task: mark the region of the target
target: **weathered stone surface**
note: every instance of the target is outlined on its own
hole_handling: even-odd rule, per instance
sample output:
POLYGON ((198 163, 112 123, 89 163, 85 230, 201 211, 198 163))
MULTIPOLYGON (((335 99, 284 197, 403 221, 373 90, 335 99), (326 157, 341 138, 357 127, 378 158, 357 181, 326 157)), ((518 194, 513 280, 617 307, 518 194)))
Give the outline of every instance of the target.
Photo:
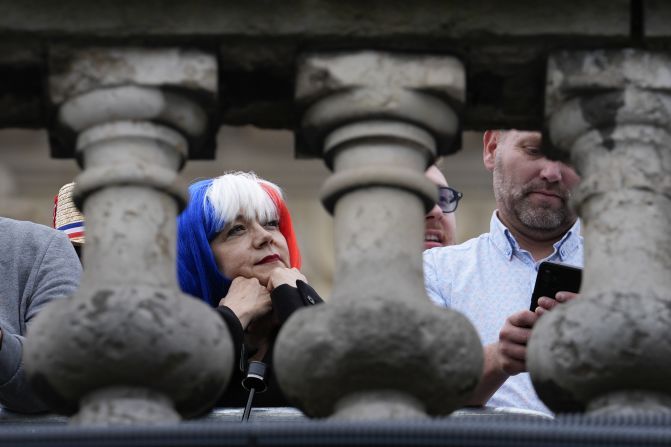
POLYGON ((572 194, 583 222, 585 241, 585 266, 581 298, 554 310, 537 323, 529 343, 527 364, 540 397, 553 409, 563 411, 587 408, 596 413, 620 414, 666 407, 671 387, 668 378, 671 373, 671 338, 667 329, 671 323, 671 237, 668 230, 671 220, 671 112, 671 73, 668 55, 634 50, 562 53, 550 59, 548 78, 548 102, 549 134, 555 146, 569 154, 582 176, 582 182, 572 194), (646 400, 632 393, 632 399, 622 397, 635 390, 646 392, 646 400))
POLYGON ((351 394, 339 401, 333 417, 341 420, 360 421, 380 419, 391 420, 400 420, 423 419, 425 416, 424 405, 416 399, 405 394, 398 393, 387 391, 363 391, 365 392, 351 394))
POLYGON ((147 425, 171 425, 179 422, 179 416, 174 410, 172 402, 162 394, 143 388, 119 388, 106 389, 88 394, 82 401, 80 413, 69 421, 74 425, 97 426, 147 425))
POLYGON ((463 404, 479 380, 483 361, 481 344, 474 328, 463 315, 431 304, 424 291, 421 259, 424 214, 436 201, 436 187, 422 175, 436 153, 436 145, 453 143, 459 128, 457 111, 463 98, 463 67, 454 57, 413 56, 389 53, 358 52, 307 56, 299 69, 296 96, 304 111, 301 133, 314 152, 322 153, 334 172, 322 189, 323 203, 335 215, 336 269, 333 295, 328 304, 297 312, 280 331, 275 350, 275 363, 278 379, 286 396, 309 416, 350 420, 371 419, 404 419, 448 414, 463 404))
MULTIPOLYGON (((427 130, 436 141, 439 154, 451 153, 458 149, 460 124, 458 114, 461 105, 464 101, 465 76, 462 64, 453 57, 401 54, 393 54, 366 51, 351 53, 334 53, 323 55, 307 55, 300 61, 301 67, 296 82, 296 101, 303 114, 297 147, 314 155, 322 154, 322 143, 328 134, 349 122, 376 119, 385 119, 409 123, 427 130), (322 102, 321 98, 329 98, 322 102)), ((326 160, 330 165, 330 154, 326 160)))
MULTIPOLYGON (((388 54, 369 51, 354 53, 344 53, 340 55, 308 55, 304 57, 298 76, 296 94, 297 100, 310 102, 318 98, 341 92, 346 89, 371 87, 383 90, 397 90, 404 89, 433 91, 460 102, 464 101, 465 80, 463 66, 457 59, 451 57, 424 55, 395 55, 389 58, 388 54)), ((387 107, 395 105, 384 102, 373 104, 380 107, 387 107)))
MULTIPOLYGON (((335 416, 341 419, 395 419, 400 412, 402 418, 430 415, 446 415, 463 405, 478 381, 482 365, 482 353, 479 339, 467 318, 454 312, 437 308, 426 299, 422 289, 401 287, 408 274, 392 268, 358 264, 357 276, 348 271, 337 276, 349 281, 359 277, 363 279, 356 284, 369 288, 335 293, 328 305, 318 310, 297 313, 281 332, 275 363, 281 386, 290 401, 311 417, 335 416), (376 393, 383 393, 394 390, 414 403, 384 399, 379 403, 376 393), (365 395, 353 403, 352 396, 365 395), (379 283, 383 280, 388 286, 379 283)), ((414 276, 422 271, 414 270, 414 276)), ((385 251, 378 250, 381 257, 385 251)))
POLYGON ((646 0, 641 3, 643 28, 642 30, 646 38, 658 45, 666 47, 668 44, 665 42, 671 34, 668 24, 671 19, 671 5, 667 2, 663 0, 646 0))
MULTIPOLYGON (((84 254, 85 273, 80 290, 71 300, 55 303, 39 315, 34 324, 26 348, 26 364, 36 388, 60 411, 70 413, 76 410, 78 401, 95 392, 109 388, 125 387, 146 388, 169 398, 178 413, 188 417, 199 413, 211 406, 227 382, 232 366, 232 343, 222 320, 203 303, 181 293, 175 279, 175 231, 178 202, 184 203, 183 193, 175 199, 172 185, 161 183, 176 179, 175 173, 184 160, 178 150, 186 144, 176 132, 141 123, 115 123, 88 130, 79 138, 85 172, 77 180, 77 194, 87 221, 87 238, 84 254)), ((76 421, 102 423, 98 414, 102 404, 97 397, 95 405, 84 405, 76 421)), ((116 415, 133 406, 111 404, 116 410, 104 414, 116 415)), ((135 422, 146 422, 147 415, 143 410, 135 422)), ((118 421, 131 420, 134 414, 130 411, 118 421)))
POLYGON ((140 48, 84 48, 80 49, 62 46, 50 47, 50 63, 49 94, 53 102, 60 103, 75 96, 102 88, 119 85, 136 84, 146 86, 191 88, 213 94, 217 93, 217 65, 214 57, 206 53, 175 48, 162 49, 140 48))
POLYGON ((184 70, 180 73, 156 74, 139 59, 137 50, 110 49, 108 54, 99 49, 89 52, 73 52, 71 72, 52 77, 53 100, 58 101, 54 113, 59 125, 56 131, 68 131, 77 142, 77 157, 85 171, 76 178, 75 200, 86 218, 86 241, 83 252, 84 272, 80 288, 71 299, 54 302, 35 319, 25 346, 25 364, 35 390, 58 411, 68 414, 78 412, 72 423, 101 425, 164 423, 198 415, 212 406, 226 385, 232 369, 233 346, 223 320, 204 303, 180 292, 176 277, 176 216, 186 202, 186 189, 176 177, 187 156, 189 140, 205 140, 209 117, 195 102, 173 90, 166 92, 141 82, 160 83, 169 78, 187 92, 214 93, 196 80, 210 77, 212 59, 207 57, 204 71, 190 65, 192 52, 151 50, 150 63, 184 70), (86 58, 102 61, 100 67, 86 58), (187 61, 177 61, 182 54, 187 61))
POLYGON ((235 0, 223 3, 215 0, 196 0, 187 4, 175 3, 167 7, 160 1, 141 2, 104 0, 94 5, 82 0, 63 0, 59 7, 46 0, 16 3, 9 0, 3 0, 0 4, 0 32, 32 31, 72 36, 87 35, 119 37, 142 36, 267 36, 271 32, 277 36, 314 35, 318 36, 385 37, 393 35, 409 37, 433 35, 437 38, 462 38, 472 36, 534 36, 538 35, 623 36, 629 32, 629 2, 625 0, 583 2, 552 0, 541 4, 531 0, 510 1, 504 9, 497 0, 488 0, 464 4, 457 0, 422 0, 410 6, 399 0, 388 1, 370 0, 348 4, 326 0, 290 0, 275 9, 264 2, 235 0))
POLYGON ((671 56, 664 53, 653 53, 630 49, 623 50, 602 50, 578 52, 563 51, 555 54, 549 59, 547 84, 548 94, 546 100, 546 116, 553 117, 566 108, 563 104, 573 100, 580 100, 581 115, 588 124, 577 127, 573 124, 564 126, 556 125, 556 131, 565 130, 578 136, 586 130, 586 125, 592 125, 598 128, 605 127, 617 120, 627 124, 634 117, 644 116, 652 124, 663 126, 667 123, 666 106, 656 101, 654 97, 644 96, 646 91, 669 91, 671 87, 671 56), (611 98, 607 93, 613 93, 616 98, 604 103, 604 98, 611 98), (630 100, 629 104, 624 104, 625 100, 630 100))
POLYGON ((171 48, 78 48, 55 46, 50 48, 49 94, 52 111, 52 129, 51 133, 52 151, 55 156, 71 156, 76 135, 83 130, 107 122, 121 120, 142 120, 163 123, 176 127, 187 137, 190 158, 201 158, 211 156, 215 147, 213 136, 218 125, 216 106, 217 98, 217 68, 216 59, 208 54, 196 51, 171 48))
POLYGON ((473 129, 499 127, 538 128, 542 122, 543 77, 547 52, 556 48, 595 48, 639 44, 639 36, 631 36, 630 0, 602 0, 587 2, 554 0, 543 2, 524 0, 507 2, 504 8, 495 0, 465 3, 455 0, 421 0, 414 2, 368 0, 348 4, 331 0, 291 0, 280 5, 263 2, 199 0, 187 3, 141 2, 103 0, 94 4, 81 0, 71 0, 55 3, 44 0, 23 1, 0 0, 0 42, 12 41, 11 52, 25 48, 28 35, 34 42, 40 56, 37 71, 21 68, 0 62, 0 89, 7 85, 5 104, 13 106, 0 109, 0 126, 46 127, 49 120, 39 112, 49 103, 42 96, 44 82, 39 72, 46 72, 47 62, 41 47, 46 42, 82 46, 99 45, 164 45, 221 49, 222 117, 226 124, 253 124, 260 127, 294 128, 296 115, 293 106, 294 61, 303 50, 358 49, 381 48, 396 51, 458 55, 469 68, 467 82, 469 105, 464 116, 466 128, 473 129))
POLYGON ((632 417, 640 416, 643 413, 667 416, 671 414, 671 397, 658 393, 642 391, 624 391, 626 392, 607 394, 600 398, 594 399, 590 404, 588 408, 589 413, 594 416, 632 417))

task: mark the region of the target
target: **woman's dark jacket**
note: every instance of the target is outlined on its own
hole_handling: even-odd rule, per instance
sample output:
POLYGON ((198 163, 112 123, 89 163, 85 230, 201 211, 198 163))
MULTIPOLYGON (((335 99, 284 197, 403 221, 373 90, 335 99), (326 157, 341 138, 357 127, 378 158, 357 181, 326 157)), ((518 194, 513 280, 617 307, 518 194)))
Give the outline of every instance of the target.
MULTIPOLYGON (((217 403, 217 407, 245 407, 249 392, 242 387, 241 383, 246 374, 246 370, 249 356, 244 347, 244 331, 240 322, 236 315, 227 306, 218 306, 217 310, 224 320, 231 334, 234 344, 234 351, 236 355, 233 375, 224 393, 217 403)), ((297 287, 283 284, 273 290, 270 294, 275 318, 280 322, 280 326, 298 309, 308 306, 323 303, 322 299, 313 288, 301 280, 296 280, 297 287)), ((267 391, 255 394, 254 401, 254 407, 267 407, 290 406, 281 392, 272 370, 272 356, 274 345, 274 336, 270 348, 264 359, 267 366, 266 377, 267 391)))

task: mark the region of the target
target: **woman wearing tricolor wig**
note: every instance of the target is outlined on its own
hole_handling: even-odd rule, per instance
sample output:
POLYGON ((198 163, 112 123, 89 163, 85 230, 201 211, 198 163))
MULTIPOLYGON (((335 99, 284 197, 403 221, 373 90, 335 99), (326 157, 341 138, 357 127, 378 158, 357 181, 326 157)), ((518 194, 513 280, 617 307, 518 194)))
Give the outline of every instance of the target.
MULTIPOLYGON (((213 179, 199 181, 189 186, 190 202, 178 219, 178 278, 183 291, 199 298, 216 308, 226 323, 231 333, 238 356, 234 375, 219 404, 226 406, 244 406, 247 395, 241 384, 249 360, 260 360, 271 364, 272 344, 281 325, 296 309, 323 301, 307 283, 307 279, 299 271, 301 259, 290 216, 279 187, 250 173, 232 172, 213 179)), ((268 393, 259 394, 255 404, 262 406, 285 406, 286 402, 272 376, 267 377, 268 393)))

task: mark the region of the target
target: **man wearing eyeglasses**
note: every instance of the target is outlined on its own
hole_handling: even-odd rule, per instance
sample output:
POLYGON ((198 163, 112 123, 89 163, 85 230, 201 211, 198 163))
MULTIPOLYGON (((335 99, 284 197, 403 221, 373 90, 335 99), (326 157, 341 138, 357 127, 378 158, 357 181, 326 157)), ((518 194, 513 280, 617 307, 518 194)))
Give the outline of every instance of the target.
POLYGON ((483 157, 485 166, 493 175, 494 194, 497 208, 491 219, 490 232, 456 246, 430 249, 424 252, 424 268, 427 293, 437 305, 455 309, 465 314, 475 326, 484 344, 485 360, 483 375, 470 404, 518 408, 552 414, 538 398, 526 370, 526 344, 534 324, 541 315, 559 302, 571 300, 577 295, 566 292, 557 293, 556 299, 541 298, 536 312, 528 310, 539 262, 550 261, 581 266, 583 259, 583 243, 576 214, 569 206, 570 191, 580 180, 573 168, 561 162, 547 159, 540 150, 541 136, 537 131, 485 131, 483 157))
POLYGON ((437 166, 433 165, 426 172, 426 177, 434 183, 439 188, 439 200, 430 212, 426 215, 425 222, 425 232, 424 249, 452 245, 456 244, 456 220, 454 212, 463 194, 448 186, 447 180, 437 166))

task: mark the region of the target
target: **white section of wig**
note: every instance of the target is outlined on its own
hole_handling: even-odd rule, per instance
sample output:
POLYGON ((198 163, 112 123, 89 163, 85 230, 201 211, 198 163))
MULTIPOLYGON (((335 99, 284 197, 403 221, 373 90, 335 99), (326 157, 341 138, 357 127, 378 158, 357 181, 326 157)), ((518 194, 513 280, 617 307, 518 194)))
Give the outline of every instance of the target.
POLYGON ((271 182, 258 178, 254 172, 228 172, 221 176, 214 178, 206 193, 206 199, 212 206, 219 231, 223 230, 224 226, 240 216, 247 220, 257 220, 263 223, 278 219, 278 212, 274 202, 265 190, 261 187, 260 182, 268 185, 274 189, 282 196, 281 188, 271 182))

